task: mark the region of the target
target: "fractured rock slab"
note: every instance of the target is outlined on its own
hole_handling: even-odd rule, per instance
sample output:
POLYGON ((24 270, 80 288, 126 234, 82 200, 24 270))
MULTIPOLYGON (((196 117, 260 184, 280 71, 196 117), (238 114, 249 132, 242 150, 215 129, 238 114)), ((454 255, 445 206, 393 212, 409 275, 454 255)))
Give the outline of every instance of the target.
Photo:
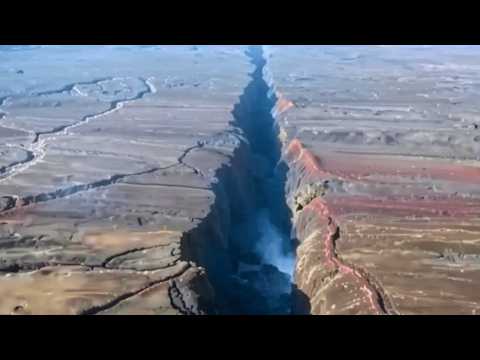
POLYGON ((233 155, 241 145, 241 134, 234 134, 232 112, 249 79, 251 67, 242 47, 201 47, 195 51, 186 46, 159 47, 101 46, 48 46, 0 52, 0 229, 0 314, 94 314, 98 313, 139 314, 198 314, 215 311, 213 304, 215 296, 207 275, 186 253, 208 253, 216 238, 192 235, 209 217, 221 215, 220 200, 213 188, 219 184, 219 170, 231 165, 233 155), (21 78, 7 70, 14 67, 25 71, 21 78))

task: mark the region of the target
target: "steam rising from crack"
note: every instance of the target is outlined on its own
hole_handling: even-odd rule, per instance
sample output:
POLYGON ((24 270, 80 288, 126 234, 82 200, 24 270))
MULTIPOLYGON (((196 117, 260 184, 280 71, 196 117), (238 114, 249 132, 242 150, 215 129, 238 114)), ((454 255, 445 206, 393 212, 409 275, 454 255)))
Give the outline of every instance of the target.
POLYGON ((285 245, 291 242, 289 237, 278 229, 271 221, 269 213, 267 209, 260 209, 256 218, 257 224, 260 234, 255 248, 256 252, 260 257, 263 263, 275 266, 279 271, 288 275, 290 279, 292 279, 295 259, 292 250, 288 248, 285 245))
MULTIPOLYGON (((266 61, 261 47, 251 47, 247 53, 255 69, 251 76, 251 80, 234 111, 235 121, 234 125, 243 131, 248 144, 248 177, 252 184, 248 189, 253 205, 246 213, 240 213, 233 217, 229 237, 229 254, 234 265, 231 274, 217 270, 213 285, 226 304, 225 313, 248 314, 290 314, 292 310, 292 284, 295 258, 294 241, 290 238, 291 228, 291 214, 285 200, 286 165, 281 161, 281 144, 278 137, 278 129, 272 114, 276 99, 271 97, 271 90, 263 77, 263 72, 266 61)), ((236 194, 230 194, 234 199, 236 194)))

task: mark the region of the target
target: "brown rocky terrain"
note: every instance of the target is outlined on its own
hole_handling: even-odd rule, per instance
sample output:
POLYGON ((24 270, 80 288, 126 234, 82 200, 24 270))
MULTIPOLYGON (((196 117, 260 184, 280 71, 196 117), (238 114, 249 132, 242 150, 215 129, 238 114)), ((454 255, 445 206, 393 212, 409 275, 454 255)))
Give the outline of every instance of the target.
POLYGON ((210 217, 218 217, 214 188, 220 167, 231 164, 232 153, 238 148, 239 136, 232 131, 233 109, 249 80, 248 71, 252 68, 240 47, 154 47, 143 49, 123 47, 62 47, 22 49, 13 56, 8 52, 0 52, 2 72, 0 135, 2 139, 0 181, 0 314, 125 314, 134 313, 147 314, 202 313, 212 305, 213 291, 203 269, 184 254, 199 245, 190 243, 189 235, 210 217), (12 65, 23 70, 21 75, 8 70, 12 65))
POLYGON ((391 47, 357 46, 289 47, 269 47, 267 76, 277 95, 276 119, 279 123, 286 161, 289 165, 288 200, 294 214, 294 224, 298 241, 295 281, 299 291, 309 301, 297 301, 298 311, 320 314, 476 314, 480 309, 480 293, 476 290, 480 279, 479 215, 480 211, 478 179, 480 174, 478 128, 480 118, 476 104, 480 88, 476 47, 395 46, 391 47))
POLYGON ((474 314, 480 311, 480 293, 475 290, 480 279, 479 175, 480 115, 476 108, 480 82, 476 48, 457 46, 266 46, 262 47, 230 46, 37 46, 0 49, 0 314, 474 314))

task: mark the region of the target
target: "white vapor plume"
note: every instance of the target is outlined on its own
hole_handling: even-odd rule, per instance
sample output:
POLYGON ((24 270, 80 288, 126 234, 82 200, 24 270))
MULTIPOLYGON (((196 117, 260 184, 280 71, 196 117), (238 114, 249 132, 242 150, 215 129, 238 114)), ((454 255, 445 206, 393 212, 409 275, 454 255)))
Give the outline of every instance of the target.
POLYGON ((271 222, 268 211, 265 209, 261 209, 257 215, 257 222, 260 233, 260 237, 255 248, 257 254, 261 257, 263 262, 275 266, 280 271, 292 277, 293 275, 294 263, 295 259, 292 251, 285 251, 286 245, 288 245, 290 241, 286 234, 284 234, 271 222))

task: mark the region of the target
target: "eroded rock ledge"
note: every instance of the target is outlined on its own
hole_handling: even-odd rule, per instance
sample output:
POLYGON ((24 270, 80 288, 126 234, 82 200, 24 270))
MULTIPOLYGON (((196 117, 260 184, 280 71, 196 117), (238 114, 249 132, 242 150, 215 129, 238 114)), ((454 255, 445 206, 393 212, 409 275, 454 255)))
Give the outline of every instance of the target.
POLYGON ((478 97, 476 66, 472 61, 477 50, 464 47, 434 48, 412 47, 270 47, 266 75, 277 99, 275 118, 280 128, 284 157, 289 166, 287 199, 294 215, 294 225, 298 240, 295 282, 297 289, 296 312, 316 314, 477 314, 480 308, 479 292, 474 290, 480 279, 478 236, 480 232, 478 217, 480 207, 477 180, 480 173, 475 129, 478 116, 473 99, 478 97))

